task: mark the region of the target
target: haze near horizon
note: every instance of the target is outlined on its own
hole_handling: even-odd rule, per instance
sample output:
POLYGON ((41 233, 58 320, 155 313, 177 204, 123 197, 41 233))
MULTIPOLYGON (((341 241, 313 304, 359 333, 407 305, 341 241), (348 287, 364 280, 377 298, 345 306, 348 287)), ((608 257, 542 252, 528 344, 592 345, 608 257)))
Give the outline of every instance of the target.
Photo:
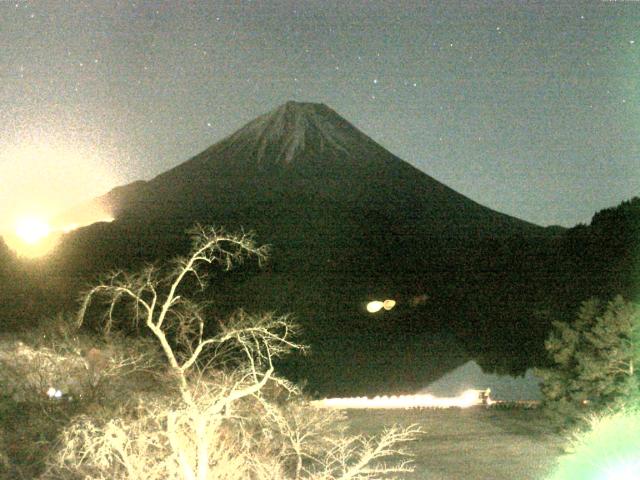
MULTIPOLYGON (((421 2, 369 2, 365 5, 348 2, 225 2, 159 3, 147 1, 108 3, 93 1, 77 3, 19 1, 0 4, 0 40, 6 47, 0 66, 5 73, 0 120, 1 169, 3 181, 13 192, 26 173, 16 171, 17 157, 5 153, 31 149, 33 140, 70 144, 70 157, 88 149, 109 177, 109 187, 151 178, 179 164, 225 137, 253 118, 289 100, 326 103, 391 152, 464 195, 491 208, 537 224, 570 226, 588 221, 595 212, 637 195, 640 190, 640 106, 639 91, 640 5, 636 2, 531 2, 524 5, 507 2, 452 2, 426 6, 421 2)), ((37 188, 52 182, 42 166, 52 166, 49 157, 25 171, 37 188)), ((0 205, 13 204, 16 196, 2 193, 0 205)), ((57 165, 73 164, 73 160, 61 158, 57 165)))

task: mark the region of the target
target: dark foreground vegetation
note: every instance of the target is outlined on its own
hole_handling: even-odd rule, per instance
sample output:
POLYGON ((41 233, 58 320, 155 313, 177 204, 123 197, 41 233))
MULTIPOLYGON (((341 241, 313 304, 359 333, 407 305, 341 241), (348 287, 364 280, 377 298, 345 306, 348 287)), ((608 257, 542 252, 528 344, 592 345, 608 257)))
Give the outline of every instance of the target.
POLYGON ((341 412, 314 409, 304 400, 298 387, 275 372, 274 359, 305 348, 295 340, 296 325, 287 317, 269 313, 251 314, 241 310, 217 322, 215 335, 205 336, 206 306, 191 300, 192 291, 204 288, 212 266, 226 270, 250 258, 262 261, 268 252, 247 234, 235 235, 199 226, 193 232, 191 252, 165 266, 149 266, 136 272, 115 271, 84 293, 78 315, 50 320, 39 330, 26 332, 23 340, 11 335, 0 343, 0 413, 0 473, 3 478, 38 478, 44 480, 168 480, 366 479, 411 472, 404 447, 420 434, 418 426, 388 427, 375 438, 348 435, 341 412), (90 315, 95 304, 98 315, 90 315))
MULTIPOLYGON (((638 243, 630 232, 638 232, 639 198, 598 214, 590 227, 580 226, 557 239, 561 271, 575 273, 575 291, 568 287, 547 297, 538 313, 549 323, 543 379, 544 411, 468 409, 463 411, 355 412, 346 421, 342 413, 310 409, 298 385, 277 374, 278 361, 287 354, 306 350, 296 336, 297 326, 289 316, 236 310, 226 314, 207 303, 215 289, 207 289, 207 281, 224 282, 221 272, 246 261, 240 273, 246 283, 268 252, 250 237, 202 228, 195 232, 190 253, 171 262, 113 271, 84 291, 79 314, 42 317, 40 322, 8 315, 0 347, 0 478, 128 480, 173 478, 189 480, 230 479, 319 479, 376 478, 391 474, 437 479, 478 478, 519 478, 590 479, 575 471, 633 470, 640 446, 640 422, 637 415, 640 354, 640 321, 637 304, 611 294, 616 289, 630 299, 637 276, 638 243), (563 427, 578 428, 572 455, 559 457, 562 440, 554 432, 563 427), (621 440, 611 458, 599 458, 589 453, 596 445, 621 440), (604 300, 589 300, 579 309, 572 305, 577 292, 599 294, 604 300), (414 446, 416 471, 405 461, 410 443, 414 446), (355 435, 379 430, 383 424, 388 427, 374 438, 355 435), (552 463, 558 457, 560 467, 552 473, 552 463)), ((5 250, 0 272, 9 288, 1 290, 4 310, 35 313, 41 309, 38 278, 5 250)), ((394 334, 377 323, 374 340, 394 334)), ((409 323, 401 339, 409 341, 416 326, 409 323)), ((41 291, 44 304, 54 290, 48 287, 41 291)), ((233 299, 234 287, 227 285, 226 300, 233 299)), ((420 345, 405 344, 404 356, 420 345)), ((508 368, 496 361, 494 369, 508 368)), ((398 354, 399 343, 390 348, 398 354)), ((384 360, 386 349, 377 352, 384 360)), ((332 366, 321 374, 331 375, 332 366)), ((495 354, 487 351, 485 361, 495 354)))
MULTIPOLYGON (((239 305, 253 311, 266 309, 285 313, 292 312, 302 327, 301 342, 311 346, 314 355, 281 361, 281 371, 290 379, 308 382, 310 390, 326 395, 376 394, 391 391, 409 394, 473 357, 487 370, 508 373, 522 372, 530 366, 545 366, 547 360, 544 345, 554 321, 571 322, 582 301, 596 296, 605 302, 619 294, 628 300, 634 299, 640 280, 640 198, 597 213, 590 225, 580 225, 542 239, 510 238, 472 242, 464 248, 445 238, 427 242, 438 252, 426 259, 425 274, 400 275, 394 252, 385 250, 372 260, 369 250, 362 256, 379 267, 372 272, 357 263, 359 249, 352 245, 299 245, 283 237, 262 219, 260 238, 268 238, 272 249, 267 267, 258 270, 252 262, 236 269, 235 275, 216 277, 215 287, 201 293, 199 300, 215 299, 214 307, 219 315, 231 314, 239 305), (364 309, 367 300, 377 297, 398 299, 396 309, 373 316, 364 309), (331 263, 334 256, 344 258, 338 263, 331 263)), ((85 247, 74 267, 69 259, 59 268, 50 266, 47 261, 19 261, 0 243, 0 331, 29 330, 53 312, 77 309, 77 292, 96 280, 102 272, 120 266, 128 270, 139 268, 147 261, 162 261, 189 250, 183 231, 190 225, 180 221, 139 231, 139 227, 125 221, 80 232, 73 243, 85 247), (90 246, 106 250, 91 260, 90 246), (120 249, 134 243, 140 255, 120 249), (95 264, 90 268, 78 268, 81 262, 95 264), (162 249, 153 245, 160 238, 162 249)), ((327 230, 327 242, 337 236, 327 230)))

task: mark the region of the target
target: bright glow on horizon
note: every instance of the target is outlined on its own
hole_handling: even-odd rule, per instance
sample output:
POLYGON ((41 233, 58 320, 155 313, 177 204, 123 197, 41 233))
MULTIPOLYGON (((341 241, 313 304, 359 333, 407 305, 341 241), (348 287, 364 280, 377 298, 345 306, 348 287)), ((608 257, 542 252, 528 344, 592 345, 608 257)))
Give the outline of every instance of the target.
POLYGON ((68 135, 56 139, 41 133, 23 132, 20 139, 13 143, 4 144, 0 148, 0 234, 10 248, 22 257, 33 258, 45 255, 53 249, 62 235, 76 228, 100 221, 112 215, 106 209, 92 206, 81 211, 76 207, 107 192, 119 182, 107 166, 109 162, 98 153, 95 147, 80 139, 75 139, 68 135), (71 212, 62 218, 64 212, 71 212))
POLYGON ((104 216, 91 221, 79 223, 73 223, 58 227, 51 226, 48 221, 32 216, 26 216, 16 220, 14 231, 6 232, 3 237, 9 247, 14 250, 19 256, 27 258, 34 258, 41 257, 47 254, 54 249, 63 234, 67 234, 77 229, 94 223, 103 222, 110 222, 115 219, 110 216, 104 216))
POLYGON ((75 230, 81 226, 77 223, 71 223, 73 224, 66 225, 66 226, 61 228, 61 231, 64 233, 68 233, 74 230, 75 230))
POLYGON ((15 233, 21 240, 30 245, 34 245, 36 244, 51 233, 51 228, 47 221, 34 217, 24 217, 17 220, 15 227, 15 233))
POLYGON ((607 469, 604 473, 602 480, 633 480, 640 471, 640 459, 636 458, 625 462, 624 461, 614 466, 607 469))

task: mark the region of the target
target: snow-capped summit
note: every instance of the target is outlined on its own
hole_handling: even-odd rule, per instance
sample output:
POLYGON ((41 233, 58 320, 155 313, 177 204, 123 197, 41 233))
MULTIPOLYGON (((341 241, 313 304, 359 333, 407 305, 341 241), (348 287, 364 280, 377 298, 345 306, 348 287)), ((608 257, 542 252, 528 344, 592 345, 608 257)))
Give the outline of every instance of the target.
POLYGON ((238 131, 228 139, 229 143, 245 142, 249 138, 254 139, 257 145, 257 154, 255 160, 259 162, 267 161, 291 163, 299 152, 303 152, 306 146, 322 149, 333 148, 349 156, 349 147, 357 137, 364 136, 335 112, 324 104, 304 103, 289 101, 272 111, 257 118, 238 131), (277 146, 273 155, 274 146, 277 146))

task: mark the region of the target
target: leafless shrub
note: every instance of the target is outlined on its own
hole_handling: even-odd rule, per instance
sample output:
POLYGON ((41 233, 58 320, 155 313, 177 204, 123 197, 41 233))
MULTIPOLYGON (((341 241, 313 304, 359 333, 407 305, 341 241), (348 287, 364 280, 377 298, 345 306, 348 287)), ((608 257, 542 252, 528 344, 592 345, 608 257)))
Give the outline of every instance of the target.
MULTIPOLYGON (((252 315, 241 310, 220 325, 216 335, 204 338, 205 315, 201 307, 186 297, 184 280, 188 277, 203 288, 206 281, 205 265, 216 264, 226 269, 250 255, 264 261, 266 249, 256 245, 251 235, 231 235, 209 228, 197 227, 190 256, 175 261, 173 268, 164 275, 157 267, 147 267, 137 274, 115 272, 85 294, 78 318, 81 325, 94 297, 105 297, 107 306, 102 325, 107 336, 113 335, 120 325, 114 313, 123 302, 132 309, 132 322, 146 328, 160 346, 168 368, 167 382, 174 384, 173 396, 170 389, 157 394, 137 393, 137 405, 125 405, 116 415, 109 417, 82 415, 63 432, 60 450, 51 459, 43 479, 186 480, 294 479, 325 480, 378 478, 411 470, 408 462, 394 458, 407 452, 399 446, 417 436, 418 428, 390 429, 377 439, 348 436, 339 424, 340 413, 317 410, 299 399, 298 388, 274 373, 273 359, 304 347, 294 340, 296 327, 289 317, 270 314, 252 315), (288 400, 283 403, 275 400, 266 392, 277 389, 288 400)), ((90 368, 104 376, 107 369, 102 352, 88 352, 90 368)))
POLYGON ((20 341, 3 343, 0 347, 0 382, 4 391, 16 401, 36 401, 45 397, 49 388, 54 387, 79 393, 80 387, 79 381, 84 375, 84 366, 80 357, 71 355, 61 355, 49 349, 44 348, 36 349, 20 341))
MULTIPOLYGON (((83 337, 79 334, 62 338, 49 334, 45 340, 36 335, 25 341, 13 339, 0 342, 0 383, 4 394, 19 402, 39 402, 53 396, 53 392, 57 391, 67 399, 89 399, 95 396, 104 396, 115 393, 118 389, 129 388, 133 378, 139 372, 149 372, 155 369, 158 364, 157 347, 142 339, 130 340, 121 339, 109 344, 100 343, 83 337)), ((54 328, 60 326, 57 319, 54 328)))

